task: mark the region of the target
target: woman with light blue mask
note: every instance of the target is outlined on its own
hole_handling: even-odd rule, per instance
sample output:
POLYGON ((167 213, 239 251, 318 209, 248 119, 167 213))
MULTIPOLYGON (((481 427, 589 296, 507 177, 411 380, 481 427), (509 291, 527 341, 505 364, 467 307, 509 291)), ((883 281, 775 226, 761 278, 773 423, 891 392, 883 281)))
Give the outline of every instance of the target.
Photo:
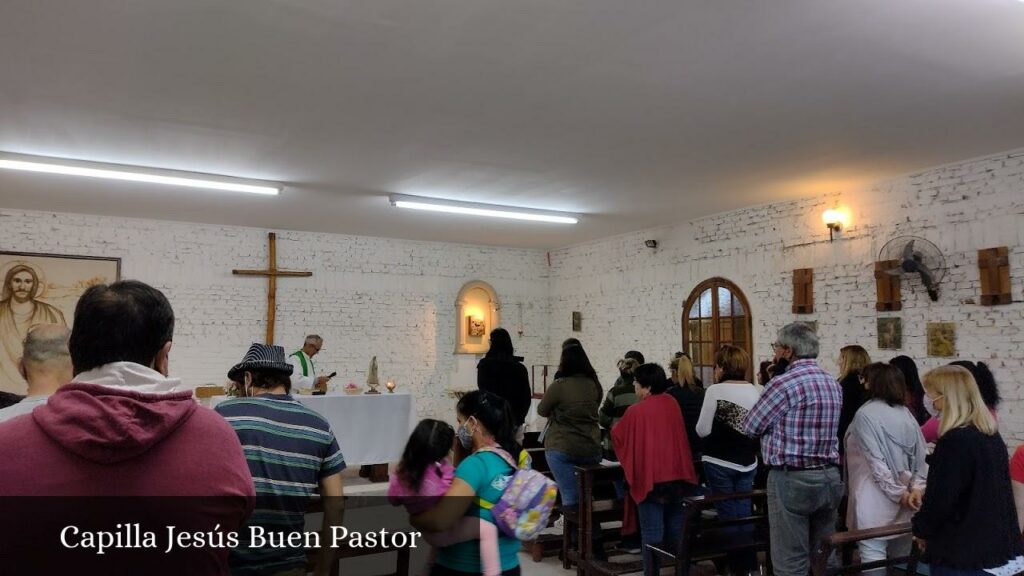
MULTIPOLYGON (((454 479, 444 498, 433 508, 411 518, 412 523, 417 529, 435 532, 448 530, 466 516, 475 516, 494 523, 490 510, 481 506, 481 502, 497 502, 516 471, 494 450, 500 450, 517 457, 520 468, 529 466, 528 457, 514 438, 515 431, 508 403, 503 399, 489 392, 477 390, 466 394, 457 405, 457 422, 454 463, 456 467, 454 479)), ((478 539, 439 548, 435 563, 430 572, 430 576, 461 576, 481 573, 480 545, 478 539)), ((518 576, 520 572, 518 553, 520 541, 502 535, 498 542, 502 576, 518 576)))

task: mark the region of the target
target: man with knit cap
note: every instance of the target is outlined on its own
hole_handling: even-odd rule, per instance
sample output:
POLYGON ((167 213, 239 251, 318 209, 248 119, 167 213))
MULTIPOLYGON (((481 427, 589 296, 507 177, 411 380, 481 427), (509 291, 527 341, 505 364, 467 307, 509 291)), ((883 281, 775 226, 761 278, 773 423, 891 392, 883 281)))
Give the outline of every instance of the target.
MULTIPOLYGON (((82 534, 54 532, 55 526, 75 526, 77 530, 103 519, 94 529, 111 531, 144 517, 146 529, 165 534, 170 525, 180 530, 238 532, 253 507, 254 490, 244 455, 232 428, 213 411, 199 406, 178 379, 168 377, 174 322, 173 309, 159 290, 137 281, 124 281, 91 287, 79 298, 69 345, 75 378, 31 413, 0 424, 0 494, 7 496, 79 496, 73 502, 51 498, 7 499, 0 537, 14 557, 5 561, 4 571, 12 574, 33 573, 85 573, 127 573, 124 559, 114 548, 101 555, 81 552, 82 534), (100 497, 119 497, 116 504, 100 497), (70 545, 61 546, 61 533, 70 545)), ((227 574, 227 549, 208 546, 161 554, 162 550, 119 551, 146 565, 135 565, 133 573, 162 574, 227 574)))

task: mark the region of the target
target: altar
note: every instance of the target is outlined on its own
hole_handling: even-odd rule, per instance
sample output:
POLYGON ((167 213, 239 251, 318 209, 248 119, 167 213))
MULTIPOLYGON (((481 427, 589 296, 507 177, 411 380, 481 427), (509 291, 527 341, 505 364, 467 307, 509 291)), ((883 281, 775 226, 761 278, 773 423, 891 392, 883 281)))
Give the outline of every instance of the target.
MULTIPOLYGON (((410 434, 416 424, 413 397, 406 393, 393 393, 348 395, 343 393, 330 393, 320 396, 294 394, 293 398, 320 414, 328 421, 335 435, 348 466, 385 464, 399 461, 410 434)), ((216 396, 211 399, 211 408, 226 400, 228 396, 216 396)))

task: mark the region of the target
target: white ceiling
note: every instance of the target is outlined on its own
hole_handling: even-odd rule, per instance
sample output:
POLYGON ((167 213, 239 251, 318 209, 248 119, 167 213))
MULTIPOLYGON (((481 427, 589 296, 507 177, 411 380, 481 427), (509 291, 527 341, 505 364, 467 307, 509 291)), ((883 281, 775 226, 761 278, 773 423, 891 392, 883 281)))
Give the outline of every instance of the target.
POLYGON ((1024 2, 1014 0, 415 0, 3 0, 0 4, 0 150, 277 180, 289 183, 280 198, 194 192, 8 172, 0 175, 0 206, 527 247, 551 248, 749 205, 825 192, 852 191, 889 176, 1024 145, 1024 2), (577 226, 495 222, 403 211, 388 206, 387 195, 394 192, 584 213, 577 226))

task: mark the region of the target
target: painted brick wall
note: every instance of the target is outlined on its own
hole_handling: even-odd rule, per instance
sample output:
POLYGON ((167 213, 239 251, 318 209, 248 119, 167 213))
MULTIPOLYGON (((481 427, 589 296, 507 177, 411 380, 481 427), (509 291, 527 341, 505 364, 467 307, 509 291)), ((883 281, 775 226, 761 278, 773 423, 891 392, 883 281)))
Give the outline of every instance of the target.
POLYGON ((817 320, 822 343, 822 364, 834 374, 839 347, 855 343, 865 346, 875 359, 887 359, 900 353, 914 357, 925 370, 950 360, 926 357, 925 323, 932 321, 956 321, 959 358, 987 361, 993 369, 1005 401, 1000 411, 1001 427, 1008 442, 1015 445, 1024 439, 1024 303, 989 308, 965 301, 979 301, 980 285, 975 251, 986 247, 1009 246, 1014 300, 1024 300, 1024 149, 944 166, 884 182, 868 190, 760 206, 588 243, 553 252, 551 279, 552 343, 570 335, 570 311, 577 310, 583 314, 583 331, 579 334, 607 387, 616 378, 615 361, 629 348, 638 348, 650 359, 665 363, 672 352, 681 348, 682 304, 699 281, 715 276, 728 277, 743 289, 753 309, 755 352, 758 358, 768 357, 776 329, 793 320, 817 320), (896 235, 918 235, 935 242, 947 257, 949 267, 939 302, 930 302, 918 279, 904 282, 902 312, 876 313, 873 264, 882 245, 896 235), (815 314, 792 315, 792 269, 814 267, 815 314), (880 315, 903 318, 904 347, 901 352, 876 349, 876 320, 880 315), (851 227, 831 244, 821 214, 838 203, 851 208, 851 227), (644 239, 657 239, 660 245, 655 252, 643 246, 644 239))
MULTIPOLYGON (((628 348, 640 348, 650 359, 663 362, 681 346, 681 305, 698 281, 714 276, 728 277, 743 289, 752 306, 756 355, 768 356, 775 329, 795 319, 818 321, 825 366, 833 372, 839 347, 851 343, 863 344, 875 358, 887 359, 897 353, 876 350, 875 323, 879 315, 903 317, 904 352, 928 369, 947 360, 926 358, 925 322, 956 321, 959 357, 986 360, 993 368, 1006 401, 999 416, 1011 444, 1024 439, 1024 304, 990 308, 962 302, 979 298, 976 249, 1003 245, 1010 246, 1014 300, 1024 300, 1024 149, 932 169, 879 184, 871 189, 761 206, 588 243, 552 252, 550 269, 543 252, 338 235, 279 232, 279 265, 314 271, 313 278, 280 281, 277 341, 296 348, 307 330, 320 332, 326 340, 320 364, 343 375, 339 382, 363 382, 370 355, 378 354, 383 376, 416 393, 420 416, 450 417, 451 401, 443 391, 473 364, 454 357, 454 297, 464 282, 480 278, 494 285, 502 300, 504 324, 514 332, 521 320, 526 333, 515 341, 527 364, 557 363, 557 344, 568 335, 582 338, 607 387, 615 378, 614 362, 628 348), (905 284, 902 312, 876 313, 873 263, 880 248, 890 237, 907 234, 928 237, 944 251, 950 268, 938 303, 930 303, 917 280, 905 284), (791 315, 791 269, 815 268, 815 314, 791 315), (820 214, 838 203, 852 209, 852 226, 830 244, 820 214), (570 314, 576 309, 583 313, 583 332, 571 333, 570 314), (648 237, 660 241, 656 252, 643 246, 648 237)), ((124 277, 142 279, 166 291, 179 316, 172 370, 190 384, 221 381, 226 370, 263 331, 266 281, 231 276, 230 269, 265 266, 266 230, 0 209, 0 250, 121 256, 124 277)))
MULTIPOLYGON (((450 417, 454 402, 445 394, 455 370, 455 298, 463 283, 477 279, 493 284, 502 303, 503 324, 511 331, 519 353, 531 364, 548 356, 548 272, 544 252, 339 235, 278 231, 278 266, 313 271, 312 278, 281 279, 278 284, 277 341, 291 351, 300 347, 306 332, 318 332, 326 341, 318 360, 322 370, 338 370, 340 386, 350 381, 363 385, 371 356, 377 354, 382 379, 393 378, 401 389, 414 391, 420 416, 450 417), (520 323, 520 306, 525 334, 520 339, 515 332, 520 323)), ((174 307, 177 319, 171 371, 190 385, 224 382, 227 369, 240 359, 250 343, 265 338, 266 279, 232 276, 232 268, 266 268, 266 230, 69 214, 0 210, 0 250, 122 257, 122 277, 144 280, 165 292, 174 307)))

